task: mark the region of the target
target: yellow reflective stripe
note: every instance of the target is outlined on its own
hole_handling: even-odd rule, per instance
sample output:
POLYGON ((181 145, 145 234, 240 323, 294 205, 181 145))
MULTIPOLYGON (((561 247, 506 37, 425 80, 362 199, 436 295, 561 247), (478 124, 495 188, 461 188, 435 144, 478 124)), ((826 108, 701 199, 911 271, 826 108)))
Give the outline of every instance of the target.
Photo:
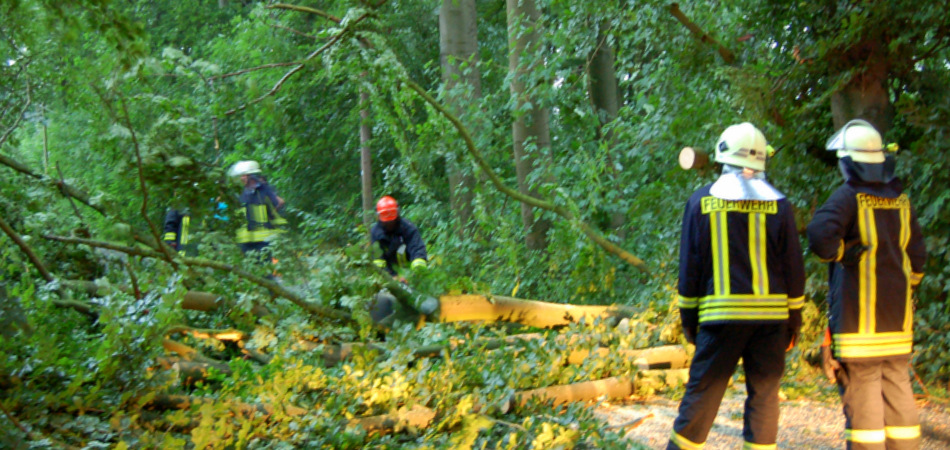
POLYGON ((749 249, 750 265, 752 269, 752 288, 754 294, 761 295, 768 292, 768 272, 766 262, 766 224, 765 215, 760 213, 749 214, 749 249))
POLYGON ((714 292, 717 295, 727 295, 730 291, 729 255, 728 248, 728 237, 727 212, 718 211, 710 213, 710 226, 712 242, 713 264, 714 292))
POLYGON ((833 334, 835 356, 846 358, 865 358, 904 355, 911 353, 913 342, 913 332, 888 332, 890 333, 866 334, 833 334))
POLYGON ((386 265, 386 264, 385 260, 381 259, 377 259, 373 260, 373 262, 375 265, 381 268, 385 267, 386 265))
POLYGON ((699 299, 699 322, 702 323, 717 320, 784 320, 788 318, 788 300, 784 294, 778 294, 762 296, 751 294, 735 294, 723 296, 708 296, 699 299))
POLYGON ((920 426, 918 424, 914 426, 885 426, 885 434, 887 439, 915 439, 921 436, 920 426))
POLYGON ((745 441, 743 445, 743 450, 768 450, 777 449, 777 444, 758 444, 746 441, 745 441))
POLYGON ((425 259, 419 258, 415 259, 411 262, 411 268, 415 268, 422 267, 424 268, 427 267, 427 263, 425 259))
POLYGON ((844 252, 844 242, 839 240, 839 245, 837 250, 836 255, 831 258, 819 258, 820 262, 826 263, 829 262, 834 262, 839 261, 842 259, 844 252))
POLYGON ((861 430, 845 429, 845 436, 847 441, 865 443, 883 443, 885 440, 885 430, 881 429, 877 430, 861 430))
POLYGON ((679 296, 679 307, 689 309, 697 308, 699 303, 699 297, 689 297, 679 296))
POLYGON ((876 263, 877 241, 875 217, 873 208, 864 205, 874 202, 861 201, 870 196, 863 194, 858 194, 859 209, 858 214, 858 222, 861 242, 869 248, 862 254, 859 266, 859 321, 858 328, 859 332, 873 333, 875 329, 876 284, 876 263))
POLYGON ((163 237, 163 240, 168 241, 172 241, 176 240, 177 234, 174 232, 166 232, 163 237))
POLYGON ((910 238, 911 222, 909 203, 900 208, 900 244, 903 272, 907 281, 905 288, 905 305, 904 318, 902 330, 910 330, 913 325, 912 292, 913 294, 912 269, 911 262, 906 250, 909 244, 910 238))
POLYGON ((188 229, 190 224, 190 217, 185 215, 182 219, 181 236, 180 244, 183 245, 187 244, 189 239, 188 233, 188 229))
POLYGON ((804 296, 793 298, 789 298, 787 302, 788 302, 788 308, 794 310, 801 309, 804 305, 804 300, 805 302, 804 296))
POLYGON ((912 286, 916 286, 919 285, 922 280, 925 274, 921 273, 911 272, 910 277, 909 279, 912 286))
POLYGON ((266 205, 260 204, 256 204, 254 205, 250 205, 251 211, 251 219, 255 222, 262 223, 268 223, 268 218, 267 209, 266 205))
POLYGON ((705 443, 695 443, 673 431, 669 440, 683 450, 700 450, 704 448, 705 443))

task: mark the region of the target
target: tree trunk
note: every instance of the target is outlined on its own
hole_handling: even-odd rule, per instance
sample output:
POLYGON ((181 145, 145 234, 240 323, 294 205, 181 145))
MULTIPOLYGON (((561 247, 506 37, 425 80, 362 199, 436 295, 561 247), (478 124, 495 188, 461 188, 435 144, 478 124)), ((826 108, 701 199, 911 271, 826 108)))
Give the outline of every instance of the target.
POLYGON ((880 39, 872 38, 841 57, 841 61, 852 61, 856 64, 864 64, 863 70, 857 74, 842 88, 831 96, 831 108, 835 130, 842 128, 850 120, 859 118, 867 120, 883 135, 890 129, 895 115, 893 106, 890 101, 887 88, 889 67, 885 54, 884 44, 880 39))
POLYGON ((368 234, 370 231, 374 221, 374 198, 372 188, 372 156, 369 144, 371 137, 371 130, 369 122, 369 93, 360 91, 360 115, 361 119, 360 128, 361 158, 361 178, 362 200, 362 222, 368 234))
POLYGON ((442 322, 475 321, 496 322, 500 321, 509 322, 540 328, 552 328, 565 326, 582 321, 593 323, 594 319, 610 320, 634 316, 635 310, 621 306, 603 306, 560 304, 498 296, 487 297, 483 295, 446 295, 439 298, 439 308, 435 320, 442 322))
MULTIPOLYGON (((620 97, 618 84, 614 65, 615 59, 614 52, 605 32, 607 25, 601 23, 598 34, 597 44, 591 57, 591 63, 589 67, 590 91, 590 98, 600 123, 597 136, 608 146, 607 170, 611 179, 616 182, 617 177, 613 154, 614 146, 612 133, 604 130, 604 126, 616 119, 619 111, 620 97)), ((625 237, 623 226, 627 220, 624 211, 615 210, 610 213, 610 228, 621 238, 625 237)))
MULTIPOLYGON (((519 191, 523 194, 540 199, 538 190, 530 180, 537 178, 534 172, 541 169, 537 166, 550 143, 548 113, 531 94, 531 87, 527 83, 533 70, 539 62, 532 62, 532 55, 539 45, 541 34, 536 27, 540 14, 534 0, 507 0, 508 39, 509 45, 509 73, 512 74, 510 90, 514 100, 513 145, 519 191), (528 62, 522 61, 527 56, 528 62)), ((534 217, 534 208, 527 204, 521 203, 522 221, 527 231, 526 245, 529 249, 538 250, 546 248, 546 234, 551 225, 549 220, 534 217)))
MULTIPOLYGON (((481 96, 480 75, 478 68, 477 20, 475 0, 443 0, 439 15, 440 37, 440 58, 446 101, 450 109, 463 120, 467 119, 465 111, 473 106, 481 96)), ((473 230, 472 218, 473 194, 475 179, 469 164, 464 163, 465 150, 461 148, 451 147, 447 156, 447 166, 450 198, 452 210, 458 222, 458 229, 461 236, 470 235, 473 230)))

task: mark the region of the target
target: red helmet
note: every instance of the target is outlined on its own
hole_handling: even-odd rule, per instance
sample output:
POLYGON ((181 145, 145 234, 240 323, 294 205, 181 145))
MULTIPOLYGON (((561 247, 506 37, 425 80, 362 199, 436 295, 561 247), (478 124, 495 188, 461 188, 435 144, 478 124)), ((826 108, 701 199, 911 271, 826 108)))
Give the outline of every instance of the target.
POLYGON ((392 221, 398 218, 398 206, 396 200, 390 196, 384 196, 376 203, 376 209, 379 220, 385 222, 392 221))

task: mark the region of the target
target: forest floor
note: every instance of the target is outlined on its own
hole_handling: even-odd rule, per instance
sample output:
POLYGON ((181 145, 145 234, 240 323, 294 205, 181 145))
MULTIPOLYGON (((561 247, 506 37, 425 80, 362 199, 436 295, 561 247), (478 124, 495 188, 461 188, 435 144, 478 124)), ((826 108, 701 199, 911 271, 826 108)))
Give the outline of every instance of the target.
MULTIPOLYGON (((778 448, 818 449, 844 449, 844 419, 839 398, 834 397, 826 399, 802 399, 782 401, 778 438, 778 448)), ((619 403, 602 403, 595 408, 595 414, 604 420, 608 427, 626 428, 625 438, 653 449, 665 449, 679 405, 678 400, 655 396, 650 398, 619 403)), ((742 448, 743 408, 745 397, 744 389, 730 387, 727 391, 707 440, 705 448, 709 450, 742 448)), ((950 449, 950 408, 945 404, 933 402, 918 401, 922 432, 921 450, 950 449)))

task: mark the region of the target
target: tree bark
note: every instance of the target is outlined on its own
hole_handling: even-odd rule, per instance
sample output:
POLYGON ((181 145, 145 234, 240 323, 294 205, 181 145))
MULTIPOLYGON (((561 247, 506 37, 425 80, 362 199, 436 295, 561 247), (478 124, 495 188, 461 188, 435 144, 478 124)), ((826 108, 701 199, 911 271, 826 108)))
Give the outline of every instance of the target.
POLYGON ((447 295, 439 298, 439 309, 434 319, 443 322, 478 321, 495 322, 499 321, 510 322, 540 328, 556 328, 583 321, 591 323, 596 319, 611 320, 632 316, 636 312, 632 309, 621 306, 583 306, 518 299, 501 296, 467 295, 447 295))
MULTIPOLYGON (((540 14, 534 0, 506 0, 508 29, 510 89, 516 109, 512 112, 514 119, 512 127, 514 156, 519 190, 522 194, 540 199, 536 171, 543 170, 540 166, 545 152, 550 145, 550 134, 548 120, 548 111, 539 104, 539 99, 532 96, 529 76, 540 63, 535 61, 533 55, 541 43, 541 34, 537 24, 540 14)), ((550 221, 541 217, 535 219, 534 206, 521 202, 522 222, 526 230, 526 246, 533 250, 541 250, 547 247, 546 235, 551 225, 550 221)))
POLYGON ((360 125, 361 161, 361 181, 362 203, 362 222, 366 230, 368 236, 374 221, 374 199, 372 187, 373 187, 372 152, 369 143, 371 139, 371 129, 369 119, 369 94, 361 89, 360 96, 360 116, 361 120, 360 125))
MULTIPOLYGON (((869 38, 866 42, 857 46, 844 55, 840 55, 839 62, 851 62, 864 67, 843 87, 831 95, 831 107, 835 130, 842 128, 850 120, 859 118, 867 120, 883 135, 891 128, 895 113, 888 94, 887 84, 890 70, 884 48, 886 44, 877 38, 869 38)), ((852 67, 843 67, 843 71, 852 67)))
MULTIPOLYGON (((611 180, 617 182, 617 171, 615 167, 613 151, 615 147, 612 133, 604 130, 605 126, 616 119, 619 113, 620 97, 619 88, 614 65, 615 59, 614 51, 607 38, 606 30, 609 26, 603 22, 599 27, 596 47, 593 52, 588 70, 590 85, 589 95, 600 124, 598 131, 599 138, 605 143, 608 149, 607 170, 611 180)), ((624 238, 625 234, 623 227, 626 221, 626 216, 623 211, 612 211, 610 215, 610 227, 619 237, 624 238)))
MULTIPOLYGON (((463 119, 467 119, 465 111, 478 101, 481 96, 480 73, 478 67, 477 16, 475 0, 443 0, 439 15, 440 39, 440 60, 447 106, 463 119)), ((471 222, 474 195, 475 179, 470 166, 464 163, 465 149, 449 148, 447 159, 447 166, 451 207, 458 224, 458 229, 461 236, 470 235, 474 228, 471 222)))

